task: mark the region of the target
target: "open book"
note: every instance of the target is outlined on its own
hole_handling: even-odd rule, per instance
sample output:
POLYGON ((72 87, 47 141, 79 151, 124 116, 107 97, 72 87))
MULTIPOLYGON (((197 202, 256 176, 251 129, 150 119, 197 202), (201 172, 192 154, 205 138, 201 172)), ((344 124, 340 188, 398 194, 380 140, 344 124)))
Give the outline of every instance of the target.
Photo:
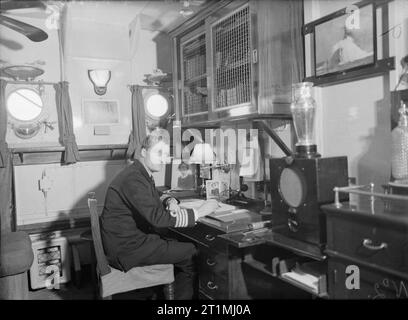
MULTIPOLYGON (((207 216, 208 217, 221 217, 225 214, 229 214, 232 211, 236 209, 236 207, 231 205, 225 204, 221 202, 218 202, 219 206, 219 208, 213 213, 207 216)), ((182 200, 179 204, 181 208, 190 209, 197 209, 202 205, 204 204, 205 200, 199 199, 189 199, 185 200, 182 200)))
MULTIPOLYGON (((215 226, 222 230, 226 232, 231 232, 235 231, 248 229, 248 224, 259 219, 254 218, 254 214, 249 211, 245 209, 238 209, 237 207, 219 202, 220 207, 214 212, 206 216, 199 219, 199 221, 210 225, 215 226)), ((190 208, 197 209, 203 204, 205 200, 197 199, 191 199, 180 202, 180 207, 185 208, 190 208)))

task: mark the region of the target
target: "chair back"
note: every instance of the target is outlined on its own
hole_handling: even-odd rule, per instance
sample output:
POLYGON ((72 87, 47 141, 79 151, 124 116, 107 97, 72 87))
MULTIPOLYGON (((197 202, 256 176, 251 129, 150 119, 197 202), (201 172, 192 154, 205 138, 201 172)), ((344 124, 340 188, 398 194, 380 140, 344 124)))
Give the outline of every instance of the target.
POLYGON ((90 212, 91 223, 91 227, 93 242, 94 249, 97 262, 97 269, 99 276, 103 276, 111 272, 111 268, 110 268, 105 255, 104 251, 101 237, 99 219, 99 215, 97 211, 97 199, 95 198, 95 194, 96 193, 92 192, 88 194, 88 205, 90 212))

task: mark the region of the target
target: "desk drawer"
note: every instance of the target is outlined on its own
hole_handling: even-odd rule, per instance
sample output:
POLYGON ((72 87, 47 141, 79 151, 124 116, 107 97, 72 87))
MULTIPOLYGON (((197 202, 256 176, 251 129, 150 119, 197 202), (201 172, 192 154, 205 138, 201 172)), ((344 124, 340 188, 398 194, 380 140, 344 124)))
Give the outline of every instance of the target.
POLYGON ((221 231, 199 223, 195 227, 191 228, 187 228, 182 230, 182 235, 199 244, 220 251, 227 251, 227 246, 226 242, 222 239, 217 237, 219 235, 224 233, 221 231))
POLYGON ((395 226, 387 224, 376 224, 370 221, 353 219, 353 221, 336 216, 330 216, 327 221, 328 228, 327 241, 327 247, 328 249, 358 260, 367 263, 404 273, 408 273, 408 231, 402 227, 395 226))
POLYGON ((223 278, 228 279, 228 256, 224 253, 219 252, 214 250, 210 250, 203 246, 199 246, 198 264, 199 272, 199 277, 208 277, 208 275, 213 274, 219 277, 223 278))
POLYGON ((202 277, 200 273, 199 282, 200 290, 213 299, 220 299, 224 300, 229 299, 229 291, 228 282, 225 278, 220 277, 213 273, 203 275, 202 277))

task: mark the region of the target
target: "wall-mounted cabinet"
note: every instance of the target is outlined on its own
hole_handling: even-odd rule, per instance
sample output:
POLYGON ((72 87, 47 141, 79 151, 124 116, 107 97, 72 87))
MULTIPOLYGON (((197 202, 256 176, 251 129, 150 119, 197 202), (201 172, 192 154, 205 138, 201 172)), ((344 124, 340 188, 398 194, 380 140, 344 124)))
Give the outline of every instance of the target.
POLYGON ((173 76, 177 119, 184 125, 207 122, 211 123, 249 116, 268 115, 281 117, 290 114, 289 104, 291 100, 292 69, 293 52, 290 41, 294 26, 289 25, 294 8, 283 1, 264 1, 260 0, 242 1, 223 1, 213 3, 205 9, 170 33, 173 39, 173 76), (270 59, 279 60, 279 63, 273 63, 270 59))

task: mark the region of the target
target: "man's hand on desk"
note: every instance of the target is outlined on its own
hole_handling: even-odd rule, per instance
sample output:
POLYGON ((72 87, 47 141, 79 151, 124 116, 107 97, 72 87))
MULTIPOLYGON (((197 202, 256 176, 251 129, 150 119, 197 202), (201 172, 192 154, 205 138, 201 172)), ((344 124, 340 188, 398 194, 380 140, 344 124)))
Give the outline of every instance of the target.
POLYGON ((220 206, 217 200, 213 199, 212 199, 205 201, 199 208, 195 210, 196 212, 196 220, 200 218, 208 215, 212 213, 218 208, 220 207, 220 206))
POLYGON ((178 206, 178 201, 174 198, 168 199, 166 208, 169 212, 173 212, 180 213, 181 211, 181 209, 179 205, 178 206))

